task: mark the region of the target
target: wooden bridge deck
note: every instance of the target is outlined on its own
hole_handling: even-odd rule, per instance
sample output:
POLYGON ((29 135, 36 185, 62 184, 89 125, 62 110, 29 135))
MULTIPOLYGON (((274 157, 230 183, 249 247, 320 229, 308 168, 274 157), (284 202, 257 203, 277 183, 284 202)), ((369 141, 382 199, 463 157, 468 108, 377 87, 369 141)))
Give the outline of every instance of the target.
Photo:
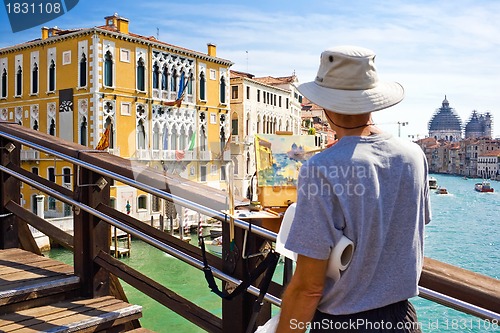
POLYGON ((22 333, 47 331, 54 332, 95 332, 104 331, 112 328, 113 332, 125 331, 125 324, 142 316, 142 308, 136 305, 132 305, 109 296, 87 299, 76 298, 80 280, 73 273, 73 267, 61 262, 18 249, 0 250, 0 332, 11 332, 22 333))

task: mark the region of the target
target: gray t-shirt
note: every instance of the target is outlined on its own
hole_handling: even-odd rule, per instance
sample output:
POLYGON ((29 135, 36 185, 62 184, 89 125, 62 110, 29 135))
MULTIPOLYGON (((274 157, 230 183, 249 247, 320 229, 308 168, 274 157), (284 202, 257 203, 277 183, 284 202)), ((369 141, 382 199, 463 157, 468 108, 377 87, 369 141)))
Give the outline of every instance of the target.
POLYGON ((298 181, 298 197, 295 216, 285 247, 299 254, 318 259, 328 259, 331 250, 343 235, 354 242, 355 248, 351 263, 337 282, 327 277, 322 298, 317 310, 334 315, 355 313, 388 305, 418 295, 418 285, 423 263, 423 242, 424 226, 431 218, 428 188, 428 170, 426 158, 419 145, 383 133, 369 136, 345 136, 332 147, 312 157, 301 168, 298 181))

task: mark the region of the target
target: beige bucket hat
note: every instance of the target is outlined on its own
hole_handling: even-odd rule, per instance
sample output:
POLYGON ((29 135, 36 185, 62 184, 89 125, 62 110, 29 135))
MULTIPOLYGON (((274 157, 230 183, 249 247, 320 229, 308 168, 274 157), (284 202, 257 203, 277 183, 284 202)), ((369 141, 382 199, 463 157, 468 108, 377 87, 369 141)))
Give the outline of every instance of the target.
POLYGON ((312 102, 326 109, 337 113, 351 115, 362 114, 384 109, 399 103, 404 97, 404 89, 398 82, 383 82, 379 81, 374 61, 376 55, 372 50, 355 46, 339 46, 323 51, 320 58, 320 65, 315 81, 304 83, 298 86, 299 92, 312 102))

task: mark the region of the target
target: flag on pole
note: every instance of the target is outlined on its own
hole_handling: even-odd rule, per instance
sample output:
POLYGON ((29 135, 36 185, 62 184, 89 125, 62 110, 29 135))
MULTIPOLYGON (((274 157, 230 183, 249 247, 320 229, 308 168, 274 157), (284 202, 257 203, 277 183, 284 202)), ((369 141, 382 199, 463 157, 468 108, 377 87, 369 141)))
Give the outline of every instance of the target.
POLYGON ((174 106, 178 108, 179 108, 181 104, 185 94, 186 88, 189 82, 189 76, 186 81, 185 77, 185 73, 183 72, 182 72, 179 85, 177 99, 174 101, 166 102, 162 102, 162 105, 167 106, 174 106))
POLYGON ((95 148, 97 150, 104 150, 108 148, 109 147, 110 139, 110 127, 112 126, 108 126, 105 130, 101 137, 99 142, 95 148))
POLYGON ((194 150, 195 143, 196 139, 196 132, 193 132, 190 139, 190 142, 188 150, 190 151, 194 150))

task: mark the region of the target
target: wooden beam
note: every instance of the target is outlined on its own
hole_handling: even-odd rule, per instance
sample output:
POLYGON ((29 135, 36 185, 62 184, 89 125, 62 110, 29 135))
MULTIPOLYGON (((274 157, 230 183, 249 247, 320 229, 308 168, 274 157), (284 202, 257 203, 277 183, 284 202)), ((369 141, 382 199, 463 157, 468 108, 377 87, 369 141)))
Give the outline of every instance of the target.
POLYGON ((12 170, 39 183, 56 191, 72 199, 73 193, 72 191, 45 178, 40 177, 40 176, 33 173, 14 164, 10 163, 7 167, 12 170))
POLYGON ((95 258, 95 263, 142 292, 203 329, 209 332, 213 332, 222 333, 222 323, 221 319, 179 295, 132 268, 124 264, 124 263, 108 254, 101 251, 95 258))
MULTIPOLYGON (((170 246, 198 260, 202 260, 201 249, 175 237, 157 229, 124 213, 118 211, 102 203, 98 205, 97 209, 103 213, 124 223, 130 227, 146 234, 165 244, 170 246)), ((209 266, 222 270, 222 259, 212 254, 207 251, 206 255, 209 266)))
POLYGON ((73 236, 52 225, 52 224, 20 206, 20 205, 10 200, 5 206, 9 211, 13 213, 21 219, 32 226, 51 238, 59 244, 68 249, 73 251, 73 236))

